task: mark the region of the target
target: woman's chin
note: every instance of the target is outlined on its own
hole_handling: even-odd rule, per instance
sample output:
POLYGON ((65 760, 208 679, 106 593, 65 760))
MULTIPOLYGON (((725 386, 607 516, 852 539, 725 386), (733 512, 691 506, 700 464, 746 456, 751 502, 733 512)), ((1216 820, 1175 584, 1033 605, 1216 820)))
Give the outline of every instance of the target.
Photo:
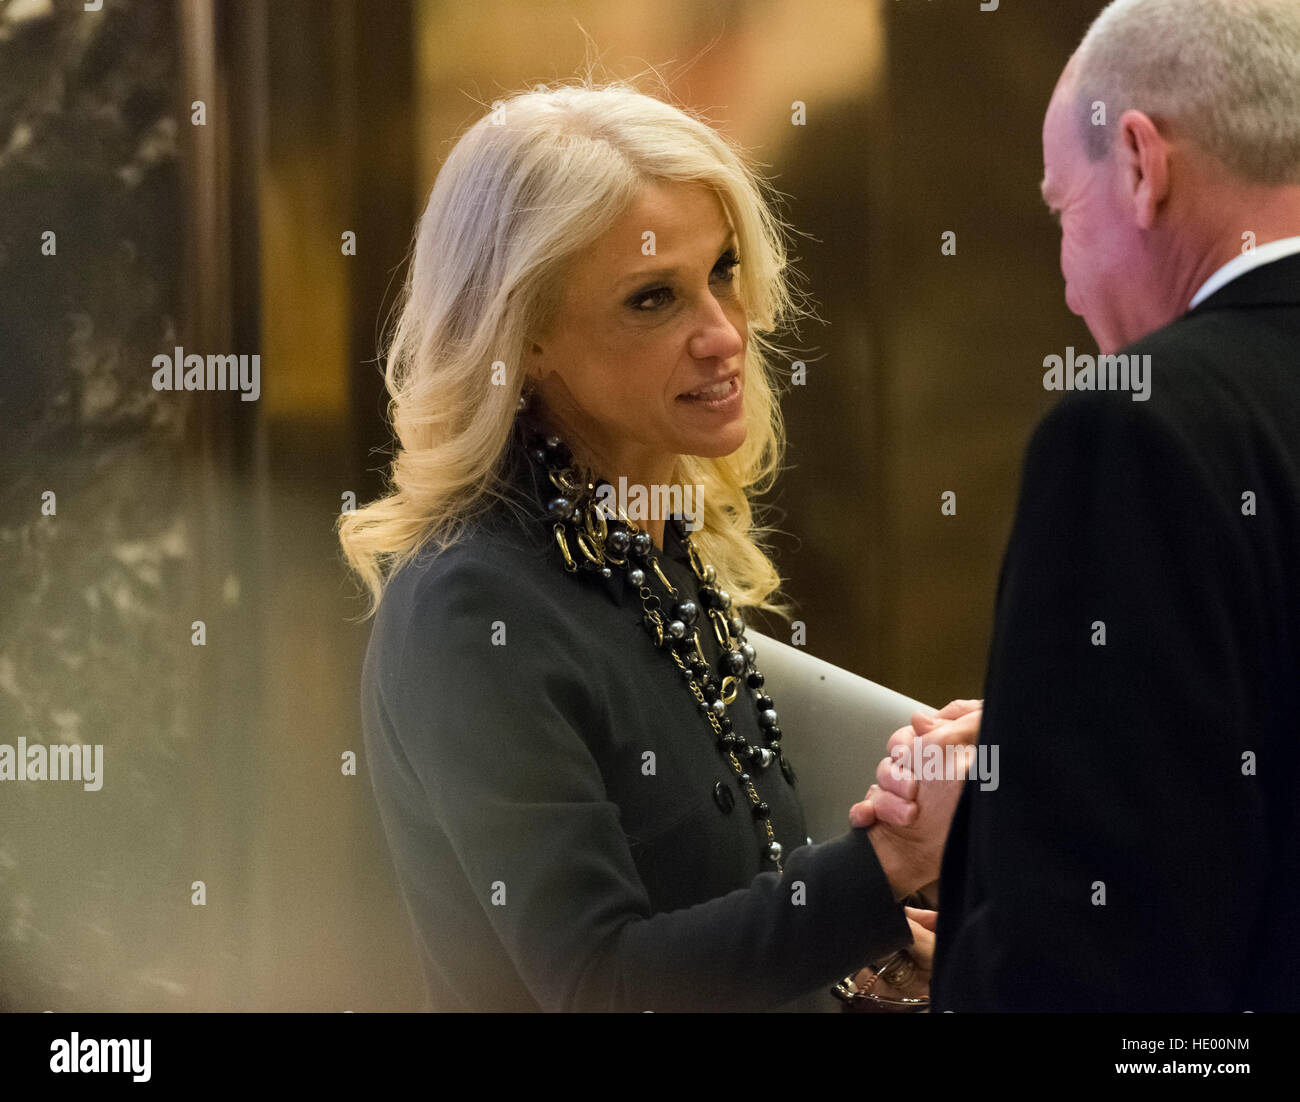
POLYGON ((743 421, 738 421, 736 425, 728 427, 724 430, 701 437, 693 442, 693 446, 685 450, 684 454, 688 454, 703 458, 721 458, 732 454, 743 445, 747 437, 747 429, 743 421))

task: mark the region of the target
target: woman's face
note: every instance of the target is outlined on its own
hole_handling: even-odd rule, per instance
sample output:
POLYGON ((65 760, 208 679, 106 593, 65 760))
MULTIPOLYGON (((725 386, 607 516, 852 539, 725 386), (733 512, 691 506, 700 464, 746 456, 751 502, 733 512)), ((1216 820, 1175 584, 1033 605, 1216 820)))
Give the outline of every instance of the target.
POLYGON ((731 227, 718 196, 704 185, 675 183, 649 184, 629 208, 570 268, 554 325, 531 345, 528 367, 555 429, 606 478, 628 477, 630 482, 667 482, 678 454, 717 457, 733 453, 744 441, 746 432, 742 411, 747 322, 735 280, 736 255, 731 227), (723 382, 722 399, 687 396, 723 382))

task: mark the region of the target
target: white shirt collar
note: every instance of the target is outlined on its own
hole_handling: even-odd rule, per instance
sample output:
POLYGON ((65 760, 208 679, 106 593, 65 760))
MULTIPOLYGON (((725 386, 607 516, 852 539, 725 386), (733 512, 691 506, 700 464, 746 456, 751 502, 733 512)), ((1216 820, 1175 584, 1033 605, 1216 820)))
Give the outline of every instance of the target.
POLYGON ((1193 309, 1211 295, 1233 280, 1254 268, 1294 254, 1300 254, 1300 236, 1294 236, 1266 243, 1235 257, 1219 269, 1204 283, 1190 302, 1188 310, 1193 309))

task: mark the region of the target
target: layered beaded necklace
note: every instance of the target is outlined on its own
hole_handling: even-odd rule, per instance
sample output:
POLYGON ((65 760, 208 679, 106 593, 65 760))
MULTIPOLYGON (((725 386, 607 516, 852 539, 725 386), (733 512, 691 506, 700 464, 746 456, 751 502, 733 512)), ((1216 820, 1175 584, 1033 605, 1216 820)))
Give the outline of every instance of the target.
MULTIPOLYGON (((543 505, 567 572, 594 572, 609 580, 621 569, 643 604, 643 622, 655 646, 666 652, 677 667, 711 731, 717 747, 731 767, 765 836, 760 856, 782 870, 782 846, 776 841, 768 806, 754 785, 754 776, 777 762, 787 782, 793 786, 797 777, 781 750, 781 730, 772 699, 764 691, 765 678, 755 665, 755 648, 745 641, 745 620, 733 610, 732 598, 718 583, 716 568, 702 562, 680 517, 671 517, 699 585, 696 597, 680 593, 661 568, 650 533, 631 522, 621 507, 613 517, 600 497, 606 481, 583 481, 574 470, 572 453, 559 437, 521 422, 522 437, 528 457, 542 472, 543 505), (736 731, 727 709, 737 699, 742 682, 752 693, 766 746, 752 744, 736 731), (702 621, 713 630, 721 649, 717 671, 710 668, 699 634, 702 621), (650 584, 653 577, 667 595, 662 600, 650 584)), ((724 814, 732 812, 735 800, 730 788, 718 781, 713 797, 724 814)), ((522 415, 528 404, 524 397, 518 406, 522 415)))

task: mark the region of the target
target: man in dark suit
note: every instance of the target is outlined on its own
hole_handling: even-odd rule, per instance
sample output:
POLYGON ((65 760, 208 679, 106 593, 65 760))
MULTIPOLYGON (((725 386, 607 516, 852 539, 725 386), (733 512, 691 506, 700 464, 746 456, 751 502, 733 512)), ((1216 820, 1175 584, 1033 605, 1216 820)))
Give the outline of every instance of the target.
POLYGON ((944 853, 932 998, 937 1011, 1256 1011, 1300 1009, 1300 727, 1295 702, 1300 680, 1300 5, 1293 0, 1118 0, 1100 16, 1060 79, 1044 124, 1045 199, 1060 221, 1067 304, 1084 317, 1101 350, 1096 362, 1063 348, 1046 357, 1048 388, 1073 388, 1039 426, 1027 451, 1018 511, 1000 582, 979 741, 1000 747, 997 787, 967 781, 944 853))

